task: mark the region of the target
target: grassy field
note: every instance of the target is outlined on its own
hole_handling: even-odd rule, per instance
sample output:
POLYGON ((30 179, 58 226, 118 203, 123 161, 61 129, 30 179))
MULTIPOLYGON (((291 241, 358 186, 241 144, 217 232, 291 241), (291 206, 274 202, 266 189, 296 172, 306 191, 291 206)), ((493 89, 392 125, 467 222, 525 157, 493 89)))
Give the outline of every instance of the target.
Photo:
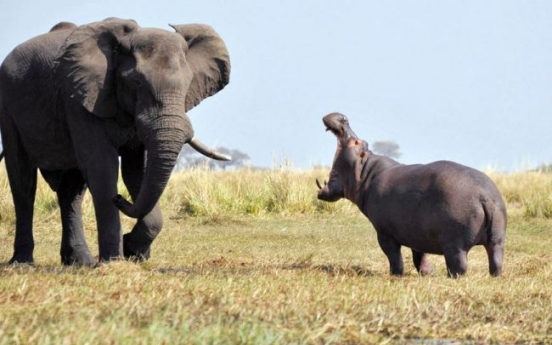
MULTIPOLYGON (((0 344, 372 344, 446 344, 441 340, 453 339, 470 344, 552 344, 552 173, 490 174, 503 193, 508 205, 509 217, 504 274, 499 278, 489 277, 485 250, 479 246, 470 251, 468 275, 456 280, 447 279, 443 257, 430 257, 437 273, 429 277, 419 277, 412 266, 409 252, 404 249, 406 274, 403 278, 389 277, 387 261, 376 242, 375 232, 367 220, 349 202, 323 203, 316 201, 315 177, 326 178, 327 170, 299 172, 283 167, 265 171, 214 172, 199 170, 174 175, 162 200, 166 226, 153 246, 151 261, 144 263, 116 262, 93 269, 62 267, 59 262, 60 223, 54 195, 42 182, 39 189, 35 222, 35 266, 0 266, 0 344)), ((14 216, 4 171, 0 173, 0 262, 6 262, 12 254, 14 216)), ((87 234, 93 253, 97 252, 93 212, 89 199, 85 203, 87 234)), ((134 221, 125 217, 123 226, 128 232, 134 221)))

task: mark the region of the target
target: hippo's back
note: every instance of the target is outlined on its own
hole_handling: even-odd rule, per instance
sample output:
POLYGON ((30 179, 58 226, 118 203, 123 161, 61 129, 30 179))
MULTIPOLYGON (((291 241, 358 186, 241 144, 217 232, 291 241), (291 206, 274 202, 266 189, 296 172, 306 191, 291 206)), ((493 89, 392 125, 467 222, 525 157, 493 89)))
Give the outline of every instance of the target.
POLYGON ((464 236, 460 232, 473 231, 466 241, 477 242, 480 230, 484 228, 489 212, 505 214, 506 210, 500 193, 490 178, 480 171, 449 161, 438 161, 433 163, 422 165, 399 165, 385 170, 372 183, 368 194, 370 200, 367 204, 366 214, 377 229, 392 232, 401 244, 423 252, 441 254, 442 250, 439 241, 444 232, 450 232, 450 237, 464 236))
POLYGON ((400 165, 393 167, 383 172, 379 178, 379 190, 383 193, 389 193, 393 194, 397 193, 402 195, 412 193, 429 193, 431 197, 437 200, 442 198, 453 199, 457 196, 464 198, 470 196, 483 196, 502 200, 500 193, 492 180, 484 173, 472 168, 450 161, 438 161, 428 164, 400 165))

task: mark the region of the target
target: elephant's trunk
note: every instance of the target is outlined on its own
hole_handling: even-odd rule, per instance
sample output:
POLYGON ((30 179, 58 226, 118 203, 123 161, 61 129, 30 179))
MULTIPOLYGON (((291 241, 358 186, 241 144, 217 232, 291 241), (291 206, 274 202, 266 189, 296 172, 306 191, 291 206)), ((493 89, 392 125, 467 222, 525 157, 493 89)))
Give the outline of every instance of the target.
POLYGON ((142 218, 150 212, 158 201, 168 182, 170 176, 182 147, 186 142, 190 140, 193 133, 188 117, 179 115, 163 115, 142 126, 138 126, 138 130, 139 134, 142 138, 147 154, 147 159, 143 178, 139 193, 134 204, 129 203, 121 195, 117 195, 114 200, 115 205, 126 215, 133 218, 142 218))

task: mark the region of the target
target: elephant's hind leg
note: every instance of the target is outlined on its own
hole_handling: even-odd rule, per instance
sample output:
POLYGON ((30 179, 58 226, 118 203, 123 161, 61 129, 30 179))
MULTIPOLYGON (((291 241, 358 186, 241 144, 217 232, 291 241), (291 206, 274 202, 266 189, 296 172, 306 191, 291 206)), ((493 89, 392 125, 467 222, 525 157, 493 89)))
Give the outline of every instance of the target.
POLYGON ((14 246, 14 254, 8 263, 26 263, 31 264, 35 261, 33 255, 34 247, 33 228, 34 204, 36 192, 37 180, 37 169, 31 163, 24 149, 13 130, 2 131, 6 163, 6 167, 14 204, 16 220, 16 224, 14 246))
POLYGON ((94 266, 97 262, 90 252, 85 239, 82 215, 82 202, 86 189, 85 181, 80 171, 76 169, 65 171, 57 192, 60 208, 62 223, 62 236, 60 253, 62 265, 81 265, 94 266))

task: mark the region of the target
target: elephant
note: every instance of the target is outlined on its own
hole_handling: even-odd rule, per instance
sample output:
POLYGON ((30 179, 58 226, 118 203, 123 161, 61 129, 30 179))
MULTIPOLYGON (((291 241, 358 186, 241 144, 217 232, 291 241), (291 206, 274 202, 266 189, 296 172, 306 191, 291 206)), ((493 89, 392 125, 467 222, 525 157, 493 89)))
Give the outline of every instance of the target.
POLYGON ((401 253, 401 245, 411 248, 415 269, 422 275, 430 274, 433 270, 428 260, 428 254, 444 255, 449 277, 455 278, 467 272, 467 253, 474 245, 483 245, 487 252, 490 275, 501 276, 507 220, 506 208, 499 190, 488 176, 477 170, 449 161, 439 161, 427 164, 403 165, 388 157, 375 154, 369 150, 367 142, 361 139, 353 132, 345 115, 338 113, 330 113, 323 118, 324 126, 337 137, 338 144, 328 182, 323 185, 316 179, 319 200, 332 202, 345 198, 357 205, 359 209, 369 220, 376 230, 378 243, 389 261, 391 275, 403 275, 403 259, 401 253))
POLYGON ((212 27, 201 24, 170 25, 175 31, 140 27, 135 20, 108 18, 104 20, 79 26, 68 22, 58 23, 47 33, 33 38, 17 46, 5 59, 0 68, 0 127, 6 166, 16 217, 14 251, 10 263, 33 263, 34 240, 32 226, 38 169, 52 190, 57 193, 62 225, 61 262, 66 265, 95 265, 98 261, 90 252, 85 240, 82 219, 82 199, 86 190, 90 191, 95 212, 100 263, 127 257, 143 260, 149 259, 151 244, 161 230, 163 222, 158 201, 166 186, 182 146, 187 143, 201 153, 214 159, 229 160, 229 156, 219 153, 204 145, 195 137, 192 125, 187 113, 204 99, 217 93, 229 83, 230 59, 225 43, 212 27), (138 220, 132 230, 123 237, 119 212, 138 220), (128 201, 117 193, 119 170, 133 202, 128 201))

